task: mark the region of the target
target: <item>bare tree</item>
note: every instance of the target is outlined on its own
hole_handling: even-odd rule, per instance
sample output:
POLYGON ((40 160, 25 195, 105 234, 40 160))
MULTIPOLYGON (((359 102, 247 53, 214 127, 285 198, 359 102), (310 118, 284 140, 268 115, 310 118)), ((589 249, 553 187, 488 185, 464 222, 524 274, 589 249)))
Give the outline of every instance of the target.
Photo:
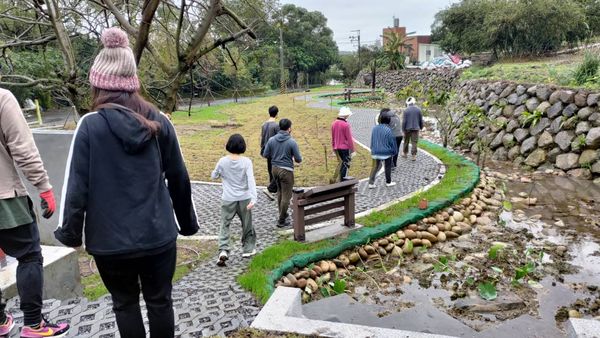
POLYGON ((87 85, 82 77, 86 70, 80 69, 82 61, 77 59, 72 40, 78 35, 84 39, 99 37, 104 28, 119 25, 125 30, 134 43, 133 50, 137 64, 145 69, 152 69, 152 74, 143 82, 143 90, 153 98, 165 112, 170 113, 176 108, 178 93, 189 72, 199 65, 202 58, 215 49, 247 36, 257 39, 252 29, 220 0, 23 0, 19 1, 7 1, 0 8, 0 58, 4 57, 8 65, 10 61, 6 56, 6 50, 15 50, 37 48, 42 51, 49 45, 55 46, 62 56, 62 66, 49 77, 35 78, 29 74, 16 74, 4 71, 0 78, 0 85, 18 87, 37 87, 50 90, 60 90, 81 111, 85 110, 83 99, 87 85))
POLYGON ((137 64, 141 62, 144 50, 150 54, 152 62, 156 63, 160 69, 167 77, 164 86, 152 88, 163 94, 162 101, 158 100, 163 110, 168 113, 176 109, 178 92, 189 71, 191 71, 202 57, 215 49, 246 36, 256 39, 256 36, 249 26, 220 0, 195 1, 191 0, 182 0, 177 4, 170 1, 144 0, 141 6, 141 13, 137 13, 141 18, 140 23, 136 25, 131 23, 131 12, 127 13, 117 6, 113 0, 99 0, 106 9, 135 42, 134 51, 137 64), (228 34, 223 35, 211 34, 211 28, 216 24, 220 24, 228 34), (155 42, 149 37, 153 34, 165 40, 162 44, 173 45, 173 49, 162 47, 161 42, 155 42), (162 15, 157 16, 157 11, 161 7, 162 15), (224 16, 228 21, 220 21, 224 16), (157 26, 153 31, 152 25, 157 26))

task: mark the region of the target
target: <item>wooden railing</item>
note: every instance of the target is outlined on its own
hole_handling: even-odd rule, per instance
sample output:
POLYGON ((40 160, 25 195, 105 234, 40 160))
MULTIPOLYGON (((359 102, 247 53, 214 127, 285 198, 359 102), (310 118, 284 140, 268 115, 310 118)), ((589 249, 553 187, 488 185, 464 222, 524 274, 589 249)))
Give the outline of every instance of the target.
POLYGON ((340 216, 344 216, 344 226, 350 227, 354 227, 355 223, 355 195, 357 188, 358 180, 354 179, 350 179, 342 182, 324 186, 316 187, 308 190, 294 189, 292 204, 294 231, 294 239, 297 241, 305 241, 305 226, 318 223, 332 219, 340 216), (323 213, 335 209, 340 209, 335 211, 323 214, 323 213), (308 218, 306 216, 321 214, 314 217, 308 218))

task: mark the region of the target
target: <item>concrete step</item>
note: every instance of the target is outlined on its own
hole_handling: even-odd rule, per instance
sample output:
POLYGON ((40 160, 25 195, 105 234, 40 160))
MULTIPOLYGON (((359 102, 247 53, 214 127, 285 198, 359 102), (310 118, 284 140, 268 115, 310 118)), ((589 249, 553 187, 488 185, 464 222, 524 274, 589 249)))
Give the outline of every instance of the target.
MULTIPOLYGON (((71 248, 52 246, 42 246, 42 254, 44 258, 44 298, 63 300, 77 297, 82 295, 82 289, 78 263, 78 256, 76 251, 71 248)), ((6 262, 5 266, 0 267, 0 288, 5 299, 9 299, 18 295, 16 281, 16 273, 18 262, 14 258, 7 256, 6 262)))

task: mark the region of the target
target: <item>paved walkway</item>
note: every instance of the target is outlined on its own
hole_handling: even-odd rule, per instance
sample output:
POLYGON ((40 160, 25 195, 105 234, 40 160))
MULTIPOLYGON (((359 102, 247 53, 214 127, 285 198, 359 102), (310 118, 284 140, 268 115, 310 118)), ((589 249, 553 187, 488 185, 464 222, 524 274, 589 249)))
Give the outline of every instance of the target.
MULTIPOLYGON (((204 263, 175 284, 173 293, 176 325, 176 337, 199 337, 215 335, 224 335, 229 332, 249 325, 260 310, 260 304, 237 284, 236 277, 244 271, 249 260, 241 258, 239 240, 241 236, 241 228, 237 218, 232 225, 232 238, 235 245, 227 268, 216 268, 214 259, 204 263)), ((383 179, 379 176, 376 189, 367 189, 367 182, 363 180, 359 184, 357 196, 357 212, 365 211, 401 197, 427 185, 439 175, 439 165, 433 158, 420 151, 416 162, 399 159, 398 167, 393 173, 393 180, 399 183, 391 188, 385 187, 383 179)), ((110 296, 105 296, 93 303, 83 298, 65 301, 48 300, 44 304, 44 311, 51 320, 65 320, 70 322, 73 328, 70 337, 89 337, 100 338, 119 337, 111 306, 110 296)), ((201 228, 199 235, 214 236, 218 234, 220 219, 220 202, 221 186, 194 182, 193 193, 201 228)), ((258 249, 262 250, 278 241, 275 223, 276 219, 276 204, 266 198, 265 194, 259 193, 259 201, 253 213, 254 222, 258 238, 258 249)), ((356 139, 367 146, 370 142, 370 133, 377 111, 370 109, 353 109, 354 114, 350 119, 356 139)), ((328 108, 326 100, 309 103, 311 107, 328 108)), ((18 309, 17 299, 11 299, 9 303, 8 309, 18 309)), ((16 318, 21 322, 21 312, 15 312, 16 318)), ((18 337, 16 329, 11 337, 18 337)))

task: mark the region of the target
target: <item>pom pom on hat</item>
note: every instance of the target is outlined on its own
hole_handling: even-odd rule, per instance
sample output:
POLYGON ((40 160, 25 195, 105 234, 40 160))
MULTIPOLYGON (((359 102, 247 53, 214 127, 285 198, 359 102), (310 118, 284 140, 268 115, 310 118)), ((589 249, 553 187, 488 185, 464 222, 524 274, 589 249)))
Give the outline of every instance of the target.
POLYGON ((129 40, 127 34, 121 29, 117 27, 114 27, 103 30, 101 40, 104 47, 97 55, 90 70, 89 77, 90 83, 93 87, 106 90, 134 92, 139 90, 140 86, 137 74, 137 68, 134 56, 129 44, 129 40))
POLYGON ((110 27, 112 28, 105 29, 102 33, 101 40, 105 48, 124 48, 129 46, 129 42, 127 34, 121 29, 117 27, 110 27))

